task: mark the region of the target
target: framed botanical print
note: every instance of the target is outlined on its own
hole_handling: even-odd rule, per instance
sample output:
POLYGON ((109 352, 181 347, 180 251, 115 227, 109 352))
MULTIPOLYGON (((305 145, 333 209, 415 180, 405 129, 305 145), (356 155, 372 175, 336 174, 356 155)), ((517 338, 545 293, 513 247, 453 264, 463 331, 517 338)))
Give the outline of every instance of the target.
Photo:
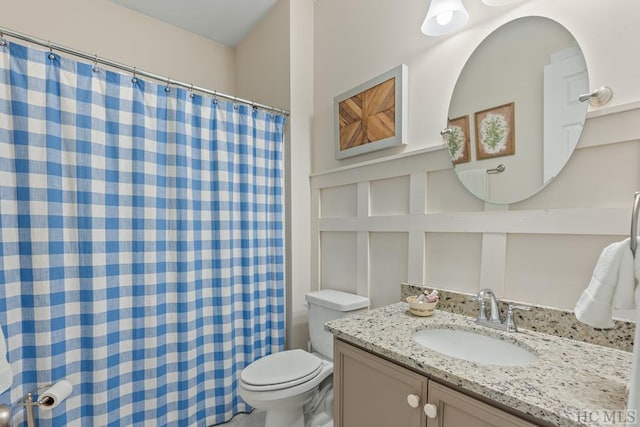
POLYGON ((470 161, 470 145, 469 124, 469 120, 467 115, 448 120, 448 127, 449 131, 447 139, 447 143, 451 159, 454 165, 456 164, 468 162, 470 161))
POLYGON ((476 151, 476 159, 481 160, 515 154, 515 129, 514 102, 480 111, 475 113, 475 129, 476 151))

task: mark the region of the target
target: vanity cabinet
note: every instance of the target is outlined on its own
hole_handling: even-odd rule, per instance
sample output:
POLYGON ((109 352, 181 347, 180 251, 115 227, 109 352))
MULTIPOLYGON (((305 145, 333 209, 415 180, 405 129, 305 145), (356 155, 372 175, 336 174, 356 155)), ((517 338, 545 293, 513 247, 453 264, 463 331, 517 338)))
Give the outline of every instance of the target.
POLYGON ((427 391, 425 377, 338 340, 334 340, 334 427, 426 427, 426 418, 423 414, 424 397, 427 391))
POLYGON ((428 384, 427 402, 437 408, 437 417, 427 419, 426 427, 532 427, 536 425, 508 413, 429 379, 428 384))
POLYGON ((407 369, 339 340, 334 339, 334 427, 341 427, 484 427, 532 427, 536 425, 511 414, 431 380, 427 377, 407 369))

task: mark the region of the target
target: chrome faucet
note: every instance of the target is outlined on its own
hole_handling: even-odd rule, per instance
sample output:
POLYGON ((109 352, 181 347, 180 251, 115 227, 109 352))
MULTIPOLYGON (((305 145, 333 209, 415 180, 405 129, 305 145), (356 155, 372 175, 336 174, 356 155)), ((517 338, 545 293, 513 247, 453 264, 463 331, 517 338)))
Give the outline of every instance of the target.
POLYGON ((517 309, 524 310, 530 310, 531 308, 527 306, 508 304, 507 313, 504 319, 501 318, 498 302, 494 292, 490 288, 485 288, 480 290, 476 297, 471 299, 480 304, 480 308, 476 323, 480 325, 510 332, 517 332, 517 326, 513 314, 513 310, 517 309), (487 315, 486 298, 488 295, 490 302, 490 313, 488 317, 487 315))
POLYGON ((478 318, 479 321, 489 321, 495 323, 502 323, 500 317, 500 312, 498 306, 497 298, 492 290, 488 288, 483 288, 485 289, 480 290, 475 300, 480 303, 480 312, 478 318), (487 317, 485 299, 486 296, 488 296, 490 300, 490 318, 487 317))

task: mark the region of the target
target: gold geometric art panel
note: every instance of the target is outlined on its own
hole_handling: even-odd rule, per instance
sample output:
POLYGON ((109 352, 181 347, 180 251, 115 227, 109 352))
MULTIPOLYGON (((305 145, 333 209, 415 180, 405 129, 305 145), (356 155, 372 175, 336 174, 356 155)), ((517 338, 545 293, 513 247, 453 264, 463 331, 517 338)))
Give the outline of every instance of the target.
POLYGON ((395 77, 394 77, 347 99, 339 103, 340 149, 344 150, 395 136, 395 77))
POLYGON ((357 87, 334 98, 336 145, 336 158, 340 159, 405 143, 402 141, 406 124, 406 81, 407 69, 405 65, 401 65, 357 87))

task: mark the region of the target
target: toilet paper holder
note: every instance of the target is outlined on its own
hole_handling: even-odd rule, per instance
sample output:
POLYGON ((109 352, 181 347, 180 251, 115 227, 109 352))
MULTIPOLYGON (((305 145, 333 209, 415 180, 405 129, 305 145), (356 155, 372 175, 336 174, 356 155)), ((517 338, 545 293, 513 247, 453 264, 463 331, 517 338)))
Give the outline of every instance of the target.
POLYGON ((42 406, 45 404, 39 400, 33 400, 34 396, 35 396, 41 391, 50 388, 55 384, 51 383, 51 384, 42 385, 37 387, 33 390, 24 395, 21 399, 18 400, 17 405, 25 407, 26 419, 28 427, 35 427, 35 418, 33 408, 36 406, 42 406))
POLYGON ((37 399, 33 400, 44 390, 48 390, 61 383, 66 383, 66 381, 62 381, 57 383, 52 383, 38 386, 34 389, 26 394, 20 399, 18 400, 17 405, 25 407, 26 421, 28 427, 36 427, 33 407, 42 407, 51 408, 56 407, 58 403, 66 398, 68 394, 61 396, 58 401, 45 393, 37 399))

